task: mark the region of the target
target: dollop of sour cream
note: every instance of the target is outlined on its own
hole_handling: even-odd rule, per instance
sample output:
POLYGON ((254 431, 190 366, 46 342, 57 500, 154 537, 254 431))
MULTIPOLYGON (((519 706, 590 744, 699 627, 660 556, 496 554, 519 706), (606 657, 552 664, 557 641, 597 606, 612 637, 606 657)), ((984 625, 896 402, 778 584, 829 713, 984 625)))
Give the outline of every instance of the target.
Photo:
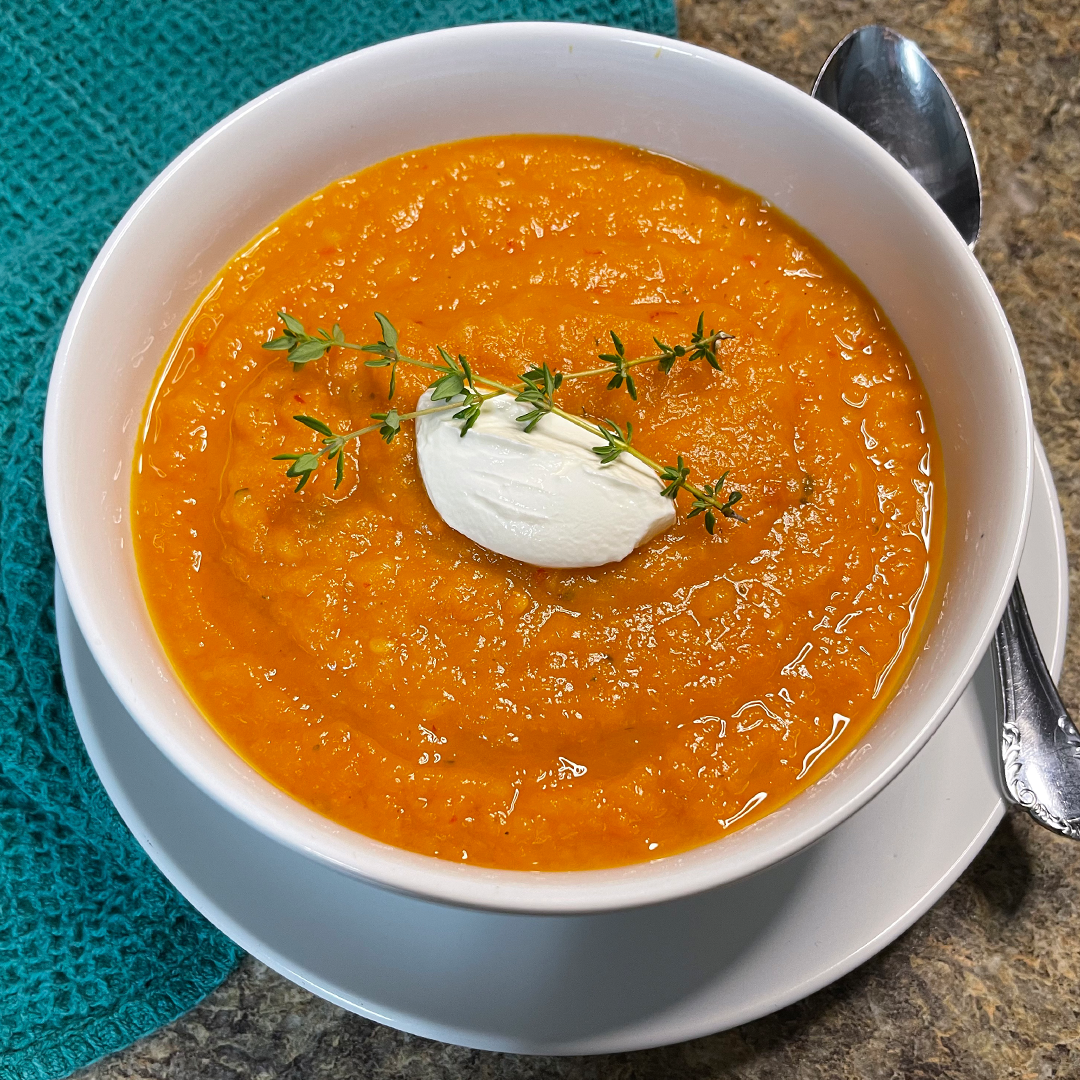
MULTIPOLYGON (((672 525, 676 519, 673 500, 662 496, 659 480, 647 466, 627 454, 606 465, 590 450, 600 439, 558 415, 546 414, 529 434, 516 418, 530 409, 504 394, 486 401, 474 426, 462 437, 462 421, 453 419, 453 409, 416 417, 415 426, 418 465, 433 506, 448 525, 484 547, 523 562, 549 568, 581 568, 616 562, 672 525)), ((430 390, 419 398, 417 410, 432 407, 430 390)))

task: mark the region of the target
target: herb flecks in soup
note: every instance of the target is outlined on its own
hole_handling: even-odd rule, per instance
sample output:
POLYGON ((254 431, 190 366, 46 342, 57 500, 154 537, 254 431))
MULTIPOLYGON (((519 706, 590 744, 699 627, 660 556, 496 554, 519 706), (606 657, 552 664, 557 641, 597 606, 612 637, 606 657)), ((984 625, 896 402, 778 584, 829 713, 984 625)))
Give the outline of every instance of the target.
MULTIPOLYGON (((194 700, 232 746, 275 783, 321 813, 389 844, 477 865, 552 870, 620 865, 671 854, 723 836, 778 807, 837 763, 879 714, 909 667, 934 592, 944 516, 940 456, 927 399, 903 346, 864 288, 822 246, 757 197, 706 173, 629 148, 585 139, 523 135, 445 145, 401 156, 334 183, 299 205, 230 262, 200 300, 164 361, 149 404, 133 482, 135 549, 147 602, 166 651, 194 700), (409 356, 439 363, 438 345, 507 384, 535 366, 570 373, 596 368, 614 333, 633 357, 684 337, 699 315, 733 336, 716 347, 722 368, 684 362, 634 370, 636 401, 596 379, 567 379, 558 398, 566 412, 633 425, 635 447, 659 463, 682 456, 696 478, 728 477, 747 523, 720 520, 713 535, 686 517, 620 562, 583 570, 545 570, 492 553, 447 527, 431 505, 418 473, 411 427, 387 444, 377 437, 349 441, 338 488, 335 467, 316 470, 300 492, 275 455, 320 451, 322 436, 292 418, 316 416, 334 432, 353 432, 387 409, 387 371, 364 367, 364 354, 336 346, 300 368, 262 346, 280 330, 279 309, 311 328, 339 325, 347 342, 370 342, 373 310, 389 312, 409 356)), ((409 409, 434 376, 399 365, 396 392, 409 409)))

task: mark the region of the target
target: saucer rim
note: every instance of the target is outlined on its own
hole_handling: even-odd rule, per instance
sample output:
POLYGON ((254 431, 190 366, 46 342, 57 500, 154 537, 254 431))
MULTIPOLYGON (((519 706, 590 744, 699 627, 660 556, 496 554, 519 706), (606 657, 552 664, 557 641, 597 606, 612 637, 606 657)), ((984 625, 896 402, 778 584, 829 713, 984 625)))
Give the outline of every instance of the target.
MULTIPOLYGON (((678 1008, 672 1011, 663 1037, 635 1038, 635 1027, 600 1033, 571 1045, 524 1046, 509 1036, 503 1039, 425 1019, 422 1015, 378 1007, 378 1002, 337 991, 277 949, 267 944, 221 909, 205 890, 173 861, 148 830, 137 807, 133 805, 96 736, 93 717, 87 714, 72 656, 78 629, 57 571, 57 629, 65 675, 73 689, 72 706, 87 749, 107 791, 127 825, 161 871, 204 916, 254 956, 295 983, 344 1009, 416 1035, 485 1050, 553 1054, 603 1053, 634 1050, 699 1037, 746 1023, 808 996, 859 966, 903 933, 943 895, 975 857, 1004 815, 1004 802, 999 798, 985 821, 936 880, 899 918, 893 920, 862 946, 822 967, 815 976, 777 990, 764 1007, 760 998, 748 1004, 742 1013, 733 1010, 711 1024, 680 1022, 678 1008)), ((1037 443, 1036 496, 1048 502, 1055 534, 1041 539, 1055 547, 1058 604, 1056 634, 1050 667, 1056 678, 1063 664, 1068 612, 1068 582, 1063 523, 1046 455, 1037 443)), ((284 845, 268 841, 293 858, 304 858, 284 845)), ((480 917, 501 918, 504 912, 474 912, 480 917)), ((525 919, 544 919, 548 916, 518 916, 525 919)), ((163 765, 176 768, 163 754, 163 765)), ((643 1018, 636 1027, 643 1028, 650 1018, 643 1018)), ((436 909, 447 906, 425 900, 436 909)), ((355 887, 355 881, 343 876, 342 880, 355 887)), ((199 798, 211 798, 196 788, 199 798)), ((603 919, 618 912, 593 916, 603 919)), ((401 900, 417 901, 403 894, 401 900)))

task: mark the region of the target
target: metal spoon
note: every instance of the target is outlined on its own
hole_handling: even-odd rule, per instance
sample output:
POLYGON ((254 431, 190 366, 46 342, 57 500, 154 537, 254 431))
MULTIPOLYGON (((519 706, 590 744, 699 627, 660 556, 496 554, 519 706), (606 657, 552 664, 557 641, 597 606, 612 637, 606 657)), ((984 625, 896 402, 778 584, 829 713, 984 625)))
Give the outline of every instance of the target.
MULTIPOLYGON (((883 26, 870 25, 854 30, 835 47, 817 77, 811 94, 856 125, 896 158, 934 198, 971 248, 981 227, 981 183, 969 130, 956 103, 940 75, 914 42, 883 26)), ((1021 587, 1017 580, 993 640, 992 657, 999 704, 1000 774, 1007 797, 1027 810, 1041 825, 1071 838, 1080 840, 1080 737, 1054 685, 1032 627, 1021 587)))

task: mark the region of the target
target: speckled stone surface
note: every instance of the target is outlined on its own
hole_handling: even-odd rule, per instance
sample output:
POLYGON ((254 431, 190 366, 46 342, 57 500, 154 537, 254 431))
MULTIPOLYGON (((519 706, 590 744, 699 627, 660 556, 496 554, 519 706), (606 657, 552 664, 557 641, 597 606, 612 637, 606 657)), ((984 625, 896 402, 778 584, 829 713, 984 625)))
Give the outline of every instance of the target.
MULTIPOLYGON (((878 1080, 950 1077, 990 1080, 1080 1077, 1080 846, 1042 832, 1021 816, 1011 813, 965 875, 927 915, 877 958, 809 999, 733 1031, 652 1051, 586 1058, 523 1057, 466 1050, 404 1035, 324 1003, 250 959, 207 1001, 171 1026, 79 1074, 80 1080, 360 1077, 454 1080, 460 1078, 660 1080, 683 1078, 878 1080)), ((986 212, 978 254, 1006 309, 1027 370, 1036 424, 1053 465, 1069 540, 1073 612, 1080 610, 1080 3, 1063 0, 957 0, 910 3, 894 0, 685 0, 680 9, 682 37, 753 63, 808 90, 822 60, 845 33, 864 22, 883 22, 918 40, 945 76, 969 119, 980 153, 986 212)), ((1064 697, 1075 714, 1080 713, 1080 619, 1073 619, 1063 680, 1064 697)))

